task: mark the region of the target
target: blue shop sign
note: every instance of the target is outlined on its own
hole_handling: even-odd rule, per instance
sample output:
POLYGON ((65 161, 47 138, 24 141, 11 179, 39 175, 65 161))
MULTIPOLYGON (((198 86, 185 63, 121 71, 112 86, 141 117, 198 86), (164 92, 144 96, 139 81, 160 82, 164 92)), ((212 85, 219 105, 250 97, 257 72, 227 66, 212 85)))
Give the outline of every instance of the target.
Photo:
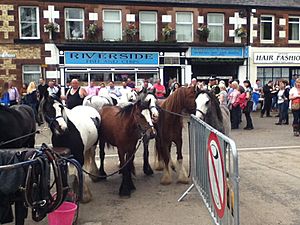
POLYGON ((65 51, 65 64, 72 65, 158 65, 159 61, 159 54, 156 52, 89 52, 69 51, 65 51))
POLYGON ((244 48, 242 47, 213 47, 215 48, 209 47, 192 47, 191 50, 191 57, 214 57, 233 58, 243 58, 247 57, 244 51, 244 48))

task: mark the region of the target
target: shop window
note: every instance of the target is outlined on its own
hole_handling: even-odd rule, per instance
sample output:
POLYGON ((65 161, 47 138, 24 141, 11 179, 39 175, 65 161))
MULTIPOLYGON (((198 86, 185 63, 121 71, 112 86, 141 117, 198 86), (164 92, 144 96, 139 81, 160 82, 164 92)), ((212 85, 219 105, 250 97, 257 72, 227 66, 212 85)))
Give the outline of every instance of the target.
POLYGON ((289 21, 288 23, 289 27, 288 38, 289 42, 293 42, 294 41, 299 42, 300 40, 300 17, 289 17, 289 21))
POLYGON ((274 16, 261 16, 260 30, 260 34, 261 42, 264 43, 273 43, 274 41, 274 16))
POLYGON ((209 13, 207 16, 207 27, 208 27, 210 31, 209 36, 207 40, 209 42, 224 42, 224 14, 214 13, 209 13))
POLYGON ((77 79, 79 82, 81 87, 82 86, 88 86, 88 74, 86 73, 67 73, 66 76, 66 82, 70 83, 72 80, 73 79, 77 79))
POLYGON ((176 15, 176 40, 179 42, 192 42, 193 40, 193 14, 189 12, 177 12, 176 15))
POLYGON ((117 41, 122 40, 122 28, 121 11, 119 10, 104 10, 103 13, 103 39, 109 41, 117 41))
POLYGON ((140 20, 139 30, 140 40, 143 41, 156 41, 157 39, 157 13, 155 12, 148 11, 144 11, 139 13, 139 22, 140 20))
POLYGON ((128 77, 129 78, 134 82, 135 82, 135 74, 121 73, 115 73, 114 76, 114 81, 116 86, 121 86, 121 85, 123 81, 127 81, 128 77))
POLYGON ((21 6, 23 7, 19 7, 19 16, 20 26, 19 24, 20 30, 20 38, 23 39, 38 39, 40 38, 39 21, 39 8, 37 7, 21 6))
POLYGON ((29 84, 29 83, 33 81, 37 85, 39 84, 39 80, 41 76, 41 69, 40 65, 23 65, 22 71, 23 77, 23 83, 29 84))
POLYGON ((65 31, 65 35, 66 39, 83 39, 84 37, 84 10, 80 8, 66 8, 65 11, 65 27, 66 27, 65 31))
POLYGON ((100 86, 100 83, 104 82, 106 84, 110 81, 112 80, 112 73, 108 72, 104 72, 102 73, 91 73, 90 76, 90 80, 95 80, 98 86, 99 84, 100 86))
POLYGON ((270 80, 274 81, 283 79, 288 80, 289 80, 289 68, 281 67, 258 67, 257 70, 257 79, 260 79, 263 85, 267 84, 270 80))

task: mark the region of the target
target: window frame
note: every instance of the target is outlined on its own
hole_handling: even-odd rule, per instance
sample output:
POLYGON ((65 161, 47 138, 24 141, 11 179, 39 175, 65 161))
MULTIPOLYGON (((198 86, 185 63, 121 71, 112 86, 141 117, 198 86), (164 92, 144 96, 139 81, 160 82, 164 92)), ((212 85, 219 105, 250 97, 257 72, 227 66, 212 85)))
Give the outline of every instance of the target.
POLYGON ((20 39, 40 39, 40 26, 39 11, 39 7, 37 6, 20 6, 18 7, 19 19, 19 35, 20 39), (36 10, 36 19, 37 33, 37 37, 22 37, 22 27, 21 23, 22 25, 21 16, 21 8, 35 8, 36 10))
POLYGON ((208 19, 209 15, 221 15, 223 20, 222 23, 222 40, 220 41, 210 40, 210 36, 208 36, 207 41, 207 42, 212 43, 224 43, 225 39, 225 15, 222 13, 208 13, 207 16, 207 28, 209 29, 210 26, 220 26, 220 23, 209 23, 208 19))
MULTIPOLYGON (((157 33, 158 27, 157 29, 158 25, 157 23, 158 23, 157 11, 140 11, 139 14, 139 40, 143 41, 141 37, 141 28, 142 24, 147 24, 145 25, 149 24, 151 25, 155 24, 155 39, 151 41, 157 41, 158 39, 158 31, 157 33), (142 22, 140 18, 141 18, 141 14, 143 13, 154 13, 155 15, 155 23, 147 21, 146 22, 142 22)), ((145 41, 146 43, 147 41, 147 40, 145 41)))
POLYGON ((177 35, 179 34, 176 32, 176 41, 179 42, 193 42, 194 40, 194 26, 193 21, 194 23, 194 17, 193 19, 194 15, 193 12, 188 12, 182 11, 180 12, 176 12, 176 19, 175 24, 176 22, 176 27, 175 31, 178 31, 177 30, 177 26, 178 24, 180 25, 191 25, 191 29, 192 33, 191 36, 191 40, 189 41, 184 40, 182 41, 178 40, 177 35), (191 17, 191 21, 189 22, 180 22, 178 23, 177 19, 178 19, 178 14, 180 14, 181 13, 190 13, 191 17))
POLYGON ((85 13, 84 8, 76 7, 67 7, 65 8, 64 9, 64 17, 65 33, 65 39, 68 40, 81 40, 85 39, 85 13), (76 38, 68 37, 67 32, 67 22, 69 22, 70 21, 81 22, 83 23, 82 30, 82 38, 76 38), (83 13, 83 18, 81 19, 71 19, 71 20, 67 18, 67 10, 70 9, 81 9, 83 13))
POLYGON ((288 30, 288 44, 289 43, 294 44, 292 43, 299 44, 300 42, 300 16, 289 16, 288 18, 288 29, 289 29, 290 22, 292 25, 293 24, 298 24, 299 29, 298 33, 299 31, 299 39, 297 40, 290 40, 289 38, 289 34, 290 30, 288 30), (291 18, 298 19, 298 22, 291 22, 289 20, 291 18))
POLYGON ((26 73, 35 74, 33 73, 39 74, 39 78, 35 81, 33 81, 37 84, 35 85, 38 85, 38 81, 41 77, 42 74, 41 65, 37 64, 23 64, 22 67, 22 80, 24 84, 25 82, 25 75, 26 73), (35 71, 27 71, 25 72, 24 68, 27 66, 38 66, 39 68, 39 72, 35 71))
POLYGON ((116 39, 118 38, 112 40, 104 39, 104 35, 105 29, 104 29, 103 30, 102 36, 104 41, 116 41, 120 40, 121 41, 123 40, 123 36, 122 33, 123 35, 122 28, 123 24, 122 23, 122 10, 114 9, 103 9, 102 14, 102 27, 104 28, 104 25, 105 22, 108 23, 114 23, 119 22, 120 24, 120 32, 121 36, 120 39, 116 39), (118 21, 113 21, 115 20, 110 21, 109 19, 109 21, 105 21, 105 14, 106 11, 115 12, 117 11, 118 12, 120 16, 120 20, 118 21))
POLYGON ((263 43, 268 43, 266 44, 270 43, 272 44, 274 43, 275 35, 275 16, 273 15, 261 15, 260 18, 260 42, 263 43), (271 22, 269 21, 264 21, 263 22, 262 17, 271 17, 272 19, 271 23, 272 23, 271 25, 272 29, 271 33, 272 39, 270 40, 263 39, 262 24, 264 22, 271 22))

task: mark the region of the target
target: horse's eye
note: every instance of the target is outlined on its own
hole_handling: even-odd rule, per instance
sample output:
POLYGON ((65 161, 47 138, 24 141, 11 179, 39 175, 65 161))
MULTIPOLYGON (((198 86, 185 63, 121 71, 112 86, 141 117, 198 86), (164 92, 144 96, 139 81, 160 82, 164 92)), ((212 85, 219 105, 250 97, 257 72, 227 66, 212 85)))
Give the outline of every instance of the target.
POLYGON ((208 105, 209 104, 208 100, 205 104, 206 105, 208 105))

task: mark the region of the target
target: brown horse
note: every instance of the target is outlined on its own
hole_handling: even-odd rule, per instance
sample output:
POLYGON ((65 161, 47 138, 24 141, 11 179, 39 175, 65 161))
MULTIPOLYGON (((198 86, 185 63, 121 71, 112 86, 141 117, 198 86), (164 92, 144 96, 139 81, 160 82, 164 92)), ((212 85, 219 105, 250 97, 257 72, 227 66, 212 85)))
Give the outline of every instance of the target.
POLYGON ((104 165, 105 152, 104 151, 105 143, 117 147, 120 163, 120 167, 124 167, 121 171, 123 177, 119 192, 119 196, 130 196, 131 192, 135 187, 132 181, 131 173, 134 173, 134 167, 133 162, 136 144, 145 132, 148 136, 154 136, 156 132, 153 125, 149 108, 149 102, 141 102, 139 99, 135 104, 131 104, 122 108, 115 106, 104 106, 101 112, 100 139, 100 166, 99 173, 101 176, 105 176, 104 165), (125 167, 124 165, 123 164, 128 161, 125 167))
POLYGON ((156 139, 156 150, 158 154, 158 159, 159 161, 163 160, 164 164, 164 173, 161 179, 161 184, 165 185, 170 184, 172 180, 169 168, 169 163, 171 163, 170 157, 170 153, 172 141, 176 144, 177 152, 177 166, 176 170, 178 173, 178 182, 183 183, 188 183, 188 179, 187 174, 183 166, 182 161, 182 128, 183 126, 182 121, 182 117, 171 113, 175 113, 180 114, 184 111, 191 113, 195 113, 196 105, 195 101, 196 95, 196 89, 193 87, 182 87, 173 92, 161 105, 161 110, 158 121, 156 125, 157 134, 156 139))

